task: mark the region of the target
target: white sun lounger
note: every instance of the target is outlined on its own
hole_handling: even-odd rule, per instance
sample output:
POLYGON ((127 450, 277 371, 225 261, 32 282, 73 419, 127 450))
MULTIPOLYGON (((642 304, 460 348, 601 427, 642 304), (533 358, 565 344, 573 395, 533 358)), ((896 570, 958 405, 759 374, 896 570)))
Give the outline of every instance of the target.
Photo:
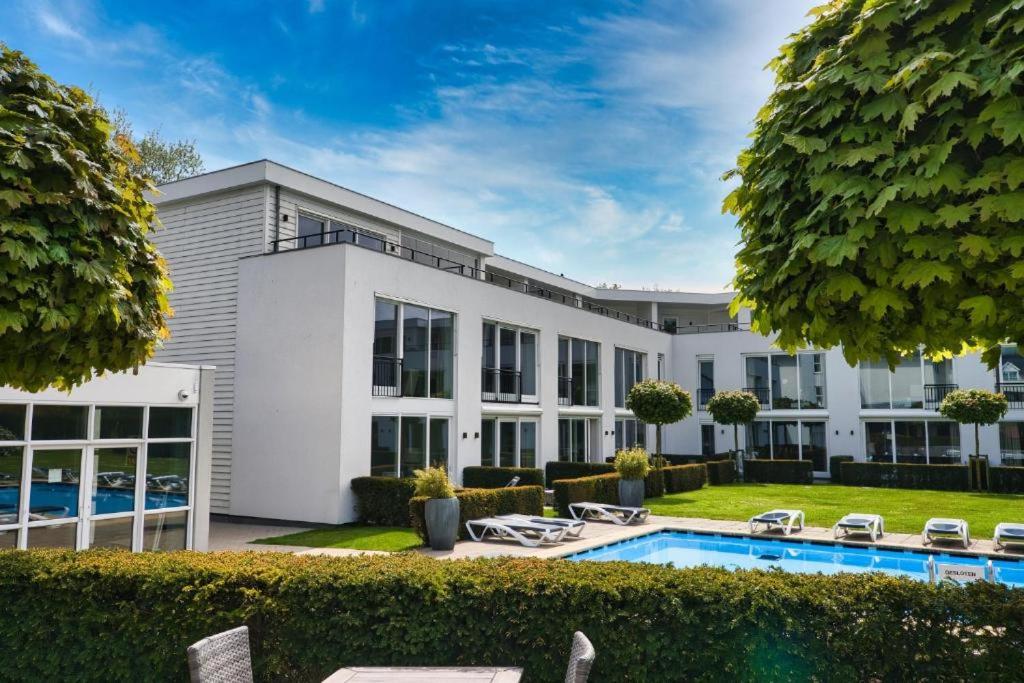
POLYGON ((804 529, 804 513, 800 510, 791 510, 775 509, 750 518, 749 523, 751 533, 757 533, 757 524, 765 525, 763 531, 769 531, 777 527, 783 530, 783 535, 789 536, 792 532, 794 524, 798 525, 798 530, 804 529))
POLYGON ((1009 545, 1024 545, 1024 523, 998 523, 995 530, 993 541, 997 549, 1002 549, 1009 545))
POLYGON ((483 541, 488 535, 500 538, 510 538, 527 547, 536 547, 543 543, 558 543, 562 541, 567 533, 567 528, 558 526, 496 517, 472 520, 466 521, 466 528, 473 541, 483 541))
POLYGON ((940 518, 932 518, 927 521, 922 532, 923 545, 927 545, 941 539, 957 539, 963 544, 964 548, 969 548, 970 542, 968 523, 963 519, 940 518))
POLYGON ((584 520, 590 518, 612 522, 619 525, 628 525, 634 523, 644 523, 651 511, 646 508, 621 506, 588 502, 570 503, 569 507, 572 517, 577 520, 584 520))
POLYGON ((884 535, 884 521, 881 515, 873 514, 851 513, 846 515, 835 524, 833 528, 834 538, 839 538, 841 533, 846 536, 852 533, 861 533, 868 534, 873 542, 884 535))
POLYGON ((560 527, 565 527, 567 536, 579 537, 586 524, 583 520, 560 518, 553 518, 541 517, 519 514, 506 514, 495 516, 499 519, 509 519, 519 521, 525 521, 545 525, 560 527))

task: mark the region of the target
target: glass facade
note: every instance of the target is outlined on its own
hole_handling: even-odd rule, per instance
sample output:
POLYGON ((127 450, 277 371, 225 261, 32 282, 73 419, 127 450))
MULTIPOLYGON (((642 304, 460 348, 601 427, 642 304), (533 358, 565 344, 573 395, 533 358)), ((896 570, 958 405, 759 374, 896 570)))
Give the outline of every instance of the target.
POLYGON ((571 405, 594 406, 599 405, 599 344, 595 342, 572 338, 561 338, 558 345, 559 355, 558 364, 560 380, 565 377, 570 380, 567 387, 563 390, 563 382, 560 381, 560 396, 564 395, 571 405), (562 375, 565 371, 569 375, 562 375))
POLYGON ((482 400, 502 402, 537 402, 537 332, 520 329, 484 321, 482 339, 482 400))
POLYGON ((805 420, 759 420, 746 426, 746 436, 747 452, 749 456, 761 459, 792 460, 812 460, 815 472, 826 472, 828 468, 827 435, 827 423, 823 421, 805 420))
POLYGON ((701 454, 707 458, 716 454, 716 436, 714 424, 700 424, 701 454))
POLYGON ((518 467, 538 467, 537 452, 539 445, 538 435, 539 423, 535 418, 513 418, 486 418, 482 420, 481 439, 481 464, 485 466, 518 467))
POLYGON ((577 462, 589 462, 591 449, 591 434, 595 428, 596 420, 589 418, 560 418, 558 422, 558 461, 577 462))
POLYGON ((825 409, 825 380, 824 355, 819 353, 800 353, 796 355, 777 354, 745 356, 744 363, 746 388, 757 396, 762 405, 778 410, 809 409, 825 409))
POLYGON ((395 397, 402 396, 410 397, 452 399, 454 394, 454 350, 455 318, 452 313, 378 298, 375 302, 375 313, 373 355, 373 379, 374 395, 395 397))
POLYGON ((922 356, 919 351, 901 358, 892 371, 884 361, 862 362, 859 367, 861 402, 861 407, 867 409, 920 409, 936 406, 925 405, 928 400, 927 387, 937 385, 949 385, 953 384, 952 361, 948 359, 933 361, 922 356))
POLYGON ((959 428, 954 422, 934 420, 871 420, 864 423, 865 445, 866 458, 868 462, 920 464, 959 464, 962 460, 960 447, 959 428))
POLYGON ((646 354, 626 349, 615 348, 615 407, 625 408, 625 400, 633 386, 644 378, 646 359, 646 354))
POLYGON ((432 466, 450 466, 450 417, 445 417, 373 415, 371 421, 370 476, 412 477, 414 470, 426 467, 428 463, 432 466))
POLYGON ((615 451, 636 447, 646 448, 647 444, 646 439, 646 425, 642 422, 636 419, 630 418, 624 418, 615 420, 615 451))
POLYGON ((999 429, 1001 464, 1009 466, 1024 466, 1024 422, 1015 421, 999 423, 999 429))

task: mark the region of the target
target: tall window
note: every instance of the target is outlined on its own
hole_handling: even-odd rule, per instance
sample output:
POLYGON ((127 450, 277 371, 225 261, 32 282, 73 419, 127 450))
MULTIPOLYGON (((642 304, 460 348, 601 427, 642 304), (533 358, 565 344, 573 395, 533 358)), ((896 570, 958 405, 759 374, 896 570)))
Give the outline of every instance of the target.
POLYGON ((560 418, 558 422, 558 461, 577 462, 587 462, 591 459, 593 434, 596 429, 596 420, 589 418, 560 418))
POLYGON ((449 466, 450 417, 404 416, 384 416, 376 415, 371 417, 371 476, 412 477, 414 470, 424 468, 428 463, 432 466, 449 466))
POLYGON ((519 467, 533 468, 538 466, 537 455, 538 443, 538 421, 532 418, 484 418, 481 425, 481 466, 519 467))
POLYGON ((756 395, 763 406, 769 406, 773 409, 825 409, 825 384, 824 355, 819 353, 800 353, 795 356, 784 354, 745 356, 746 389, 756 395))
POLYGON ((999 423, 1001 465, 1012 466, 1024 466, 1024 422, 1015 421, 999 423))
POLYGON ((324 243, 323 233, 325 232, 325 221, 301 214, 298 217, 296 246, 299 248, 318 246, 324 243))
POLYGON ((646 354, 621 348, 615 348, 615 407, 625 408, 625 399, 634 385, 643 379, 646 360, 646 354))
POLYGON ((900 359, 894 370, 890 371, 886 361, 861 362, 859 371, 862 409, 920 409, 937 405, 945 389, 952 387, 952 360, 946 359, 936 362, 922 356, 919 351, 900 359))
POLYGON ((453 397, 454 372, 454 317, 453 313, 377 298, 375 302, 375 325, 373 351, 373 395, 440 398, 449 399, 453 397))
POLYGON ((761 459, 792 460, 812 460, 814 471, 825 473, 828 469, 826 423, 822 421, 792 420, 766 420, 753 422, 746 427, 747 453, 753 457, 761 459))
POLYGON ((866 457, 869 462, 924 464, 959 464, 961 460, 959 429, 955 423, 946 421, 873 420, 865 422, 865 447, 866 457))
POLYGON ((484 322, 482 332, 482 399, 486 401, 509 402, 537 402, 537 332, 489 322, 484 322))
POLYGON ((715 455, 716 451, 715 428, 715 424, 700 424, 701 452, 703 456, 708 457, 715 455))
POLYGON ((559 378, 559 403, 565 405, 597 406, 599 402, 599 372, 599 345, 595 342, 571 338, 559 338, 558 343, 559 358, 558 362, 559 378))
POLYGON ((704 408, 715 392, 714 367, 714 361, 713 357, 698 357, 698 408, 704 408))
POLYGON ((615 420, 615 445, 616 451, 626 448, 640 447, 645 448, 647 443, 646 440, 646 424, 638 420, 631 418, 625 418, 615 420))

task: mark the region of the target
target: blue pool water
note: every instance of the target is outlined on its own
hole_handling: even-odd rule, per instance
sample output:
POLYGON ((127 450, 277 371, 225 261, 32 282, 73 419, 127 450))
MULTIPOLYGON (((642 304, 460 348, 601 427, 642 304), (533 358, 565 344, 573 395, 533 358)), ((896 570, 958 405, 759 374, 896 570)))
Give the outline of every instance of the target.
MULTIPOLYGON (((670 564, 676 567, 690 567, 706 565, 736 569, 768 569, 775 568, 798 573, 880 572, 929 581, 928 558, 933 556, 935 562, 961 565, 984 566, 990 558, 922 552, 891 550, 874 547, 852 547, 835 544, 727 536, 688 532, 663 531, 572 555, 566 558, 575 561, 622 561, 670 564)), ((996 580, 1012 586, 1024 588, 1024 562, 1011 559, 993 559, 996 580)))

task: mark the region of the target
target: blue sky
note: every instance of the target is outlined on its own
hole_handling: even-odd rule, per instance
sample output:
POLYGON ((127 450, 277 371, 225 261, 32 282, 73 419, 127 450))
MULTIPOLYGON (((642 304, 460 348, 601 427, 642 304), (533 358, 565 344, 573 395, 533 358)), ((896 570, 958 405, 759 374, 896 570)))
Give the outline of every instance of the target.
POLYGON ((57 0, 15 0, 0 28, 0 40, 26 53, 58 80, 88 88, 105 106, 123 108, 139 131, 159 127, 165 136, 195 138, 209 170, 267 157, 493 240, 499 253, 587 282, 709 291, 723 290, 731 278, 738 231, 718 207, 728 188, 718 177, 731 166, 773 81, 763 67, 789 34, 804 25, 813 0, 669 0, 646 2, 505 2, 477 0, 298 0, 271 2, 61 2, 57 0))

